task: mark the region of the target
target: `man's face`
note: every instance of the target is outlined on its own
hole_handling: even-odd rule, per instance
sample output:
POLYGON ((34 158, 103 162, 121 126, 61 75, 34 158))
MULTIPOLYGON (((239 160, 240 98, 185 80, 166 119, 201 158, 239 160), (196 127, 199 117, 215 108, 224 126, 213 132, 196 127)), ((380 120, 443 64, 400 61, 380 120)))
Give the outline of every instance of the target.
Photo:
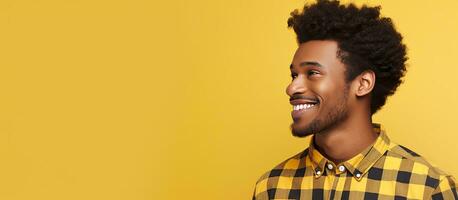
POLYGON ((291 66, 292 81, 285 90, 290 97, 290 102, 293 106, 292 116, 293 120, 291 127, 293 135, 299 137, 303 137, 324 131, 338 124, 347 118, 348 112, 348 103, 349 85, 345 80, 345 66, 337 56, 338 47, 337 42, 326 40, 315 40, 300 44, 294 56, 291 66))

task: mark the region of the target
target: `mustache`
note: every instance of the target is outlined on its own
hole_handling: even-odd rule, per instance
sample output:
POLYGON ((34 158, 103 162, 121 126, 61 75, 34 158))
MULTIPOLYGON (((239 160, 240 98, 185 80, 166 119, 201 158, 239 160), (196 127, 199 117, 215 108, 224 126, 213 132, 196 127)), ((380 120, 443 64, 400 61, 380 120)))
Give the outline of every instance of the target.
POLYGON ((301 99, 312 101, 316 102, 320 101, 318 99, 313 97, 307 96, 300 94, 293 94, 290 98, 289 100, 292 101, 292 100, 301 99))

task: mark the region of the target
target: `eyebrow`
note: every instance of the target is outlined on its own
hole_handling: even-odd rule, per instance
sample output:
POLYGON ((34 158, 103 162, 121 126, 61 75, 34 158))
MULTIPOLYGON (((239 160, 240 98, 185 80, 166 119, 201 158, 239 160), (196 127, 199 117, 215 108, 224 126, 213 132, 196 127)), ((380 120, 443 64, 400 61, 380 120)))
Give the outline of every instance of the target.
MULTIPOLYGON (((320 64, 320 63, 312 61, 304 61, 306 62, 302 62, 298 65, 301 67, 308 66, 312 65, 311 66, 323 67, 324 66, 320 64)), ((290 69, 292 69, 293 65, 294 64, 290 64, 290 69)))

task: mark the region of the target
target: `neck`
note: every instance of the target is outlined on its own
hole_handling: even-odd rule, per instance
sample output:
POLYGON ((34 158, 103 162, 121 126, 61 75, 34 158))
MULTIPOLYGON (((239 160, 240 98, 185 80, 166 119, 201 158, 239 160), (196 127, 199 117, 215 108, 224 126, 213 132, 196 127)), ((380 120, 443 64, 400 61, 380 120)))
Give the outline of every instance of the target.
POLYGON ((370 114, 368 115, 363 114, 362 116, 350 116, 345 120, 328 130, 315 134, 313 143, 314 142, 318 150, 328 159, 337 164, 350 159, 358 154, 375 142, 378 135, 373 129, 370 114))

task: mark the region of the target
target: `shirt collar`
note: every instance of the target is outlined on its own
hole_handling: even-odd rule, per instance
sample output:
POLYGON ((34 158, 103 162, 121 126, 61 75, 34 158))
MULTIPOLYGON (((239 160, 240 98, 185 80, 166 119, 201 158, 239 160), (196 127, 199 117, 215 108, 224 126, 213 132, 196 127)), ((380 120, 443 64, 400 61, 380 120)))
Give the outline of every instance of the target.
POLYGON ((373 123, 373 127, 375 131, 379 133, 379 135, 376 140, 372 145, 368 147, 360 153, 352 158, 336 166, 332 161, 330 161, 326 158, 318 151, 314 145, 314 138, 311 139, 308 154, 309 159, 311 162, 312 168, 314 169, 315 177, 320 177, 328 166, 326 165, 332 165, 331 168, 335 170, 336 174, 339 174, 346 170, 348 170, 352 176, 356 178, 359 181, 368 171, 375 163, 379 159, 381 158, 388 149, 390 141, 384 130, 383 131, 380 124, 373 123), (340 169, 346 169, 341 171, 340 169))

